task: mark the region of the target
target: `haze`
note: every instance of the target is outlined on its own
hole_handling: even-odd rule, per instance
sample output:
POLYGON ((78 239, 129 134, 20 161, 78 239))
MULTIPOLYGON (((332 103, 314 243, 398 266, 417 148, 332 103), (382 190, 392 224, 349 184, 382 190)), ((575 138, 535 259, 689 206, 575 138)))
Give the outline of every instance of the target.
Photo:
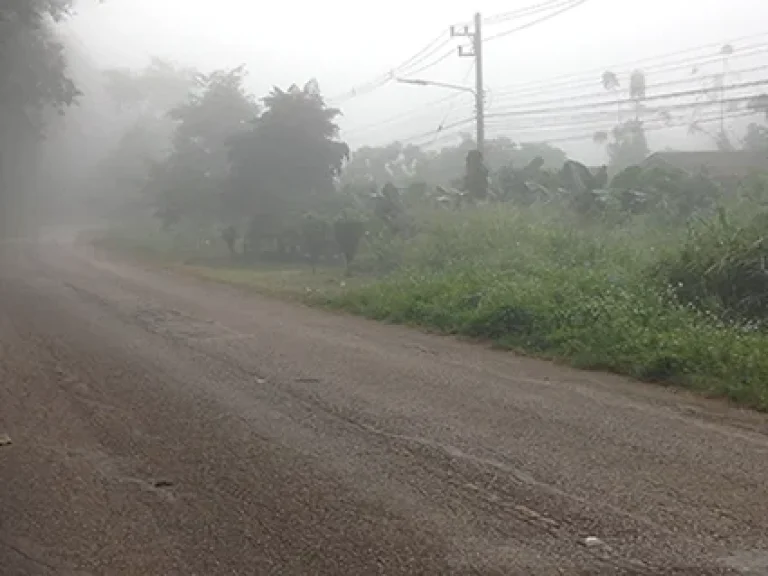
POLYGON ((270 574, 314 576, 584 574, 743 576, 768 574, 768 38, 768 0, 417 0, 262 3, 249 0, 0 0, 0 574, 121 576, 270 574))
MULTIPOLYGON (((254 3, 243 0, 110 0, 102 5, 83 1, 69 27, 92 59, 101 66, 142 66, 154 55, 208 70, 246 64, 250 72, 248 86, 259 96, 275 85, 286 86, 316 77, 325 96, 341 94, 382 74, 407 59, 452 24, 468 23, 476 10, 487 16, 537 4, 529 1, 480 0, 472 4, 452 0, 415 2, 398 0, 380 4, 346 1, 300 3, 254 3)), ((600 93, 600 69, 612 69, 627 74, 632 70, 615 66, 703 45, 725 43, 764 32, 768 6, 762 0, 649 0, 637 3, 624 0, 592 0, 549 21, 489 43, 485 51, 485 79, 490 94, 489 109, 511 103, 510 96, 503 102, 493 101, 494 92, 514 91, 516 85, 553 79, 565 75, 578 75, 581 81, 594 75, 594 93, 600 93)), ((350 145, 380 144, 435 129, 448 112, 452 121, 472 115, 473 103, 469 94, 438 106, 420 107, 447 94, 443 88, 420 88, 392 83, 371 94, 343 102, 341 126, 350 145), (400 113, 414 111, 404 120, 371 129, 365 128, 400 113)), ((422 74, 430 80, 471 85, 468 59, 450 58, 422 74)), ((512 127, 489 128, 489 135, 503 132, 515 140, 557 139, 574 131, 516 130, 512 127)), ((589 132, 583 141, 562 144, 568 153, 589 162, 599 162, 603 154, 589 142, 589 132)), ((586 90, 559 86, 519 98, 524 102, 563 97, 586 90)), ((661 139, 695 147, 683 128, 652 135, 657 148, 661 139)), ((486 36, 517 26, 516 22, 486 27, 486 36)), ((655 78, 651 72, 647 83, 652 91, 655 78)), ((738 66, 753 66, 752 62, 743 59, 738 66)), ((748 41, 752 44, 765 40, 768 36, 748 41)))

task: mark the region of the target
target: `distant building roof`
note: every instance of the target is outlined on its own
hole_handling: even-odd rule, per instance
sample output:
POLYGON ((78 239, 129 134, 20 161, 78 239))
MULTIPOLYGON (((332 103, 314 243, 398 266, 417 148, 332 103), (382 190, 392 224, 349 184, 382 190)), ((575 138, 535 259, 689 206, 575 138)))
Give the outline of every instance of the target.
POLYGON ((756 172, 763 172, 768 171, 768 154, 742 151, 664 151, 652 154, 641 163, 641 167, 669 166, 681 169, 692 174, 705 173, 714 178, 727 177, 745 177, 756 172))

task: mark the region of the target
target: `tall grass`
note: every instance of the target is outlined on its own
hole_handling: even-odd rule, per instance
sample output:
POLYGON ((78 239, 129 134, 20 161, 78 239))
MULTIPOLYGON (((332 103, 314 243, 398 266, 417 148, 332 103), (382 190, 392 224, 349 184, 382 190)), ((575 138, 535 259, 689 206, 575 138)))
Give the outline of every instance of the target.
MULTIPOLYGON (((575 219, 574 215, 550 206, 517 209, 502 205, 456 211, 413 210, 415 236, 393 237, 372 228, 356 263, 359 281, 340 281, 331 270, 313 276, 310 269, 291 270, 196 267, 187 269, 208 278, 250 286, 270 294, 281 294, 391 322, 418 325, 448 333, 489 340, 519 351, 568 361, 577 367, 612 371, 655 382, 685 387, 768 411, 768 272, 767 218, 760 202, 752 200, 734 206, 727 217, 721 214, 686 229, 658 226, 659 218, 636 216, 625 226, 575 219)), ((212 230, 182 228, 171 233, 160 232, 154 224, 140 230, 133 224, 108 231, 98 242, 106 247, 156 259, 176 261, 229 261, 225 246, 212 230)))
POLYGON ((681 246, 681 232, 663 230, 638 223, 618 230, 600 226, 575 226, 569 218, 550 210, 515 210, 498 207, 434 215, 422 223, 422 231, 404 250, 401 269, 376 283, 353 288, 330 299, 335 306, 381 320, 427 326, 444 332, 493 340, 501 345, 544 356, 566 359, 578 367, 609 370, 646 380, 688 387, 762 409, 768 409, 768 336, 744 324, 728 321, 702 307, 682 303, 653 273, 662 257, 670 256, 670 246, 681 246))

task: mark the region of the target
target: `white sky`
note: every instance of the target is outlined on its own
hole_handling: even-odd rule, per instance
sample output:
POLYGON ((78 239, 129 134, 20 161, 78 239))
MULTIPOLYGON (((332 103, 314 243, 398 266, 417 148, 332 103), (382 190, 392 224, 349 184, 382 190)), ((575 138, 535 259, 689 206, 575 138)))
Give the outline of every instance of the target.
MULTIPOLYGON (((84 45, 99 64, 142 66, 152 54, 207 70, 244 64, 249 67, 251 88, 261 96, 273 85, 286 86, 316 77, 326 97, 339 94, 373 79, 410 57, 452 24, 468 23, 476 10, 488 17, 539 3, 543 0, 476 0, 472 3, 455 0, 391 0, 383 3, 343 0, 266 3, 252 0, 109 0, 98 6, 94 0, 81 0, 79 13, 71 25, 84 45)), ((608 68, 626 76, 632 69, 613 66, 704 45, 727 43, 744 36, 765 35, 734 43, 735 50, 753 51, 753 56, 732 62, 732 69, 752 68, 768 60, 768 0, 589 0, 583 5, 544 23, 485 45, 485 83, 489 93, 489 113, 503 112, 518 100, 526 105, 582 94, 601 93, 600 70, 608 68), (554 80, 565 75, 577 76, 569 84, 553 85, 554 80), (544 81, 538 88, 514 89, 537 80, 544 81), (587 85, 594 75, 594 86, 587 85)), ((457 93, 455 99, 435 105, 433 101, 452 95, 444 89, 390 84, 368 95, 342 103, 344 136, 354 146, 407 138, 434 129, 445 117, 449 123, 472 115, 472 95, 457 93), (406 117, 371 129, 367 126, 405 112, 406 117)), ((514 139, 555 139, 575 134, 573 126, 558 129, 550 119, 540 130, 530 121, 518 123, 513 118, 489 123, 489 136, 502 131, 514 139)), ((418 78, 471 85, 470 60, 454 56, 419 74, 418 78)), ((557 143, 569 151, 578 148, 582 156, 600 156, 588 142, 557 143)), ((486 26, 485 36, 508 30, 528 20, 521 20, 486 26)), ((649 93, 655 79, 672 77, 648 72, 649 93)), ((664 132, 665 143, 682 137, 674 131, 664 132)), ((669 55, 667 62, 682 62, 688 55, 669 55)), ((696 86, 676 86, 664 90, 676 91, 696 86)), ((768 78, 768 71, 746 79, 768 78)), ((677 78, 691 72, 676 70, 677 78)))

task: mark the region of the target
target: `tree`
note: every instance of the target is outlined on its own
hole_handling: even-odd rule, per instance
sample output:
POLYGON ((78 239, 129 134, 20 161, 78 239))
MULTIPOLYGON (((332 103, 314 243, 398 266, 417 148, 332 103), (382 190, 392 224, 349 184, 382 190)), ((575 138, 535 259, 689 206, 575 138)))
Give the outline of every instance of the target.
POLYGON ((158 195, 153 182, 150 186, 150 177, 156 177, 162 172, 156 165, 164 163, 174 151, 173 138, 179 122, 171 117, 170 112, 185 103, 197 85, 198 73, 193 69, 176 65, 154 57, 147 67, 139 70, 123 69, 111 69, 99 72, 98 85, 101 93, 94 95, 94 85, 83 100, 84 116, 78 113, 80 123, 85 125, 100 122, 107 127, 102 133, 103 156, 92 169, 88 182, 90 205, 98 202, 106 216, 113 214, 124 218, 129 211, 139 216, 144 215, 149 207, 155 206, 164 228, 172 226, 180 220, 181 211, 158 206, 158 195))
POLYGON ((753 112, 762 115, 768 121, 768 94, 762 93, 750 99, 748 103, 748 109, 753 112))
POLYGON ((339 109, 327 107, 314 80, 301 87, 294 85, 287 90, 276 88, 263 100, 264 110, 260 117, 249 124, 244 131, 229 141, 229 157, 231 164, 230 188, 238 200, 237 205, 241 211, 252 215, 261 214, 282 225, 289 226, 296 224, 303 213, 321 211, 324 204, 334 201, 336 194, 335 183, 349 154, 349 147, 338 139, 339 129, 336 120, 340 113, 339 109))
POLYGON ((221 230, 221 235, 222 239, 226 244, 231 256, 236 256, 236 251, 237 231, 235 227, 230 225, 221 230))
MULTIPOLYGON (((446 186, 460 186, 465 174, 466 154, 478 147, 470 134, 464 134, 457 145, 445 146, 436 151, 396 142, 380 147, 363 147, 353 152, 349 161, 345 165, 341 180, 342 184, 348 187, 368 191, 374 186, 377 190, 389 182, 403 190, 416 183, 446 186)), ((546 143, 514 142, 505 136, 486 140, 484 162, 489 171, 496 172, 506 167, 523 167, 538 157, 542 157, 546 169, 559 171, 566 159, 565 152, 546 143)))
MULTIPOLYGON (((701 76, 703 89, 697 99, 697 104, 693 110, 689 124, 689 134, 699 134, 708 136, 720 151, 732 151, 736 149, 734 145, 735 136, 728 132, 725 121, 727 113, 737 111, 741 106, 737 101, 726 102, 726 86, 732 73, 729 69, 729 61, 735 50, 734 45, 726 44, 719 49, 720 64, 719 69, 712 73, 701 76), (719 120, 717 127, 709 130, 705 125, 713 120, 719 120), (701 113, 710 113, 708 117, 700 118, 701 113), (713 111, 717 116, 712 117, 713 111)), ((699 65, 693 69, 693 75, 699 75, 702 69, 699 65)), ((734 77, 739 76, 735 72, 734 77)))
MULTIPOLYGON (((753 122, 749 124, 742 144, 745 150, 764 152, 768 151, 768 128, 763 124, 753 122)), ((762 116, 764 120, 768 120, 768 94, 761 93, 750 100, 747 105, 748 110, 753 113, 762 116)))
POLYGON ((746 134, 743 140, 743 149, 756 152, 768 152, 768 127, 755 123, 751 123, 747 128, 746 134))
POLYGON ((406 145, 399 142, 395 142, 379 147, 364 146, 354 152, 345 165, 341 179, 343 184, 365 188, 372 186, 379 187, 391 181, 395 186, 404 186, 415 178, 419 172, 429 160, 429 155, 419 147, 410 144, 406 145))
POLYGON ((650 151, 646 137, 642 120, 629 120, 616 126, 611 132, 612 140, 607 145, 610 167, 614 172, 618 172, 630 166, 640 164, 648 155, 650 151))
POLYGON ((617 93, 618 124, 611 130, 607 131, 601 130, 594 133, 593 139, 597 144, 606 145, 611 170, 615 173, 633 165, 641 163, 650 152, 646 138, 643 120, 643 116, 650 112, 657 114, 668 120, 668 114, 664 109, 653 110, 647 108, 643 105, 647 91, 646 75, 640 70, 636 70, 631 73, 628 86, 628 95, 633 105, 633 119, 621 122, 621 98, 618 93, 620 86, 619 77, 611 71, 604 72, 601 78, 601 82, 604 88, 617 93))
POLYGON ((337 243, 345 258, 346 272, 348 276, 351 272, 351 266, 358 251, 360 242, 365 232, 365 228, 363 222, 350 218, 345 214, 334 223, 334 236, 337 243))
POLYGON ((303 250, 309 257, 312 268, 313 274, 315 273, 317 264, 321 257, 327 253, 330 227, 327 222, 312 215, 308 215, 304 218, 302 230, 302 246, 303 250))
POLYGON ((488 192, 489 182, 488 184, 489 171, 485 165, 482 156, 478 150, 472 150, 468 152, 466 159, 466 168, 464 184, 464 188, 475 200, 485 200, 488 196, 488 192))
POLYGON ((235 225, 243 215, 240 207, 226 191, 230 175, 229 146, 232 139, 245 132, 258 116, 257 101, 244 89, 245 68, 238 67, 230 70, 221 70, 205 75, 197 75, 194 86, 186 101, 171 110, 168 115, 177 124, 172 141, 173 150, 168 158, 154 167, 148 187, 155 197, 158 215, 175 212, 200 225, 217 221, 235 225))
MULTIPOLYGON (((618 77, 613 71, 605 71, 602 75, 601 79, 603 88, 608 91, 616 93, 620 90, 620 82, 618 77)), ((617 123, 621 123, 621 101, 620 96, 617 96, 617 123)))
POLYGON ((568 159, 559 173, 562 188, 567 191, 571 208, 581 215, 593 214, 602 210, 605 206, 605 198, 604 189, 608 181, 607 171, 603 167, 594 175, 587 167, 580 163, 568 159))
POLYGON ((127 113, 150 114, 157 117, 165 117, 168 111, 177 107, 187 100, 190 92, 202 77, 195 69, 176 65, 166 60, 154 57, 145 69, 138 71, 122 68, 110 69, 103 72, 106 91, 119 112, 127 113))
POLYGON ((562 167, 567 158, 564 151, 544 142, 514 142, 505 136, 487 140, 483 160, 486 166, 492 173, 502 168, 511 166, 517 168, 529 165, 533 160, 542 159, 542 169, 558 170, 562 167))
POLYGON ((642 103, 646 97, 646 79, 644 73, 638 69, 632 72, 630 77, 629 92, 630 98, 634 101, 635 111, 635 120, 639 122, 642 110, 642 103))
POLYGON ((378 218, 384 222, 392 231, 396 232, 399 226, 399 219, 403 216, 405 209, 400 200, 400 192, 392 183, 388 182, 382 189, 381 192, 374 197, 374 212, 378 218))
MULTIPOLYGON (((78 96, 78 91, 67 73, 67 65, 62 46, 56 35, 55 23, 69 16, 72 5, 71 0, 6 0, 0 7, 0 118, 0 215, 8 216, 12 201, 29 191, 28 176, 35 172, 34 164, 39 144, 44 136, 47 122, 73 104, 78 96)), ((9 224, 7 217, 2 224, 9 224)))

